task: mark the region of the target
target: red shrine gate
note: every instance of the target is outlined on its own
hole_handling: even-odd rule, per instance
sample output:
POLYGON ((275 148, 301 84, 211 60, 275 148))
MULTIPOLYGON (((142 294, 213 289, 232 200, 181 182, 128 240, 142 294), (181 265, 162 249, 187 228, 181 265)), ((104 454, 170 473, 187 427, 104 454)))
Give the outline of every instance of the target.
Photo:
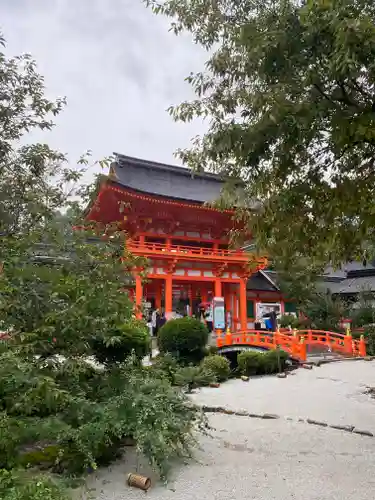
POLYGON ((147 281, 143 284, 138 270, 134 271, 135 283, 134 294, 137 314, 140 318, 142 301, 152 302, 155 308, 164 308, 167 318, 178 306, 178 302, 188 305, 191 314, 198 301, 207 302, 214 296, 224 297, 226 309, 231 314, 233 330, 247 329, 247 307, 246 282, 250 275, 267 266, 266 257, 257 257, 242 250, 229 248, 229 231, 235 227, 232 210, 221 211, 206 205, 208 201, 212 201, 219 196, 222 183, 218 177, 212 174, 198 174, 192 177, 189 171, 180 167, 172 167, 118 155, 108 177, 100 187, 97 198, 87 216, 87 220, 95 220, 106 224, 120 221, 128 236, 126 240, 127 249, 134 254, 148 258, 147 281))

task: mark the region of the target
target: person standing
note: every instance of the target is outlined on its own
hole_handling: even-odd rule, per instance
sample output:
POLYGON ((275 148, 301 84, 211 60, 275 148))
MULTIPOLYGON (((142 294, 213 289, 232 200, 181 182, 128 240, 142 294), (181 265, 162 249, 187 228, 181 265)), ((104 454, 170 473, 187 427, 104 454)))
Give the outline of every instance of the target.
POLYGON ((160 313, 159 309, 157 309, 152 312, 151 319, 152 328, 153 336, 155 336, 157 335, 158 325, 158 317, 160 317, 160 313))
POLYGON ((209 332, 210 334, 213 330, 213 306, 211 302, 208 307, 205 315, 206 323, 209 332))
POLYGON ((276 332, 278 327, 277 316, 277 314, 276 309, 273 309, 270 313, 270 321, 271 331, 276 332))

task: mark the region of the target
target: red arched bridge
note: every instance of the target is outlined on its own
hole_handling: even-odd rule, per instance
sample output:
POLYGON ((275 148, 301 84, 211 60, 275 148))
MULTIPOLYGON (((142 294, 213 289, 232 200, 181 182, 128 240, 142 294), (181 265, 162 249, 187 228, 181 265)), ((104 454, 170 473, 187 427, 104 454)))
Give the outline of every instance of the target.
POLYGON ((236 347, 254 347, 267 350, 279 348, 288 353, 291 357, 300 361, 306 361, 308 352, 314 350, 331 351, 345 356, 354 357, 362 357, 366 356, 366 346, 363 334, 359 340, 353 339, 349 330, 344 334, 319 330, 299 330, 270 332, 254 330, 249 330, 232 333, 228 330, 227 332, 216 332, 216 344, 219 350, 232 347, 234 351, 236 347))

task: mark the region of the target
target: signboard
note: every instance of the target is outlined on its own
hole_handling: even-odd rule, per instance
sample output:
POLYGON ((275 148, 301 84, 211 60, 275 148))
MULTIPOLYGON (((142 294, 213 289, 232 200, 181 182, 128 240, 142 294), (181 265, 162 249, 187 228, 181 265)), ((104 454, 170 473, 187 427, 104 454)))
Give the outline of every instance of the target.
POLYGON ((264 316, 268 314, 272 311, 276 311, 278 318, 281 312, 281 304, 279 303, 270 303, 258 302, 256 305, 256 318, 261 324, 262 328, 265 328, 265 323, 264 316))
POLYGON ((225 330, 225 305, 224 298, 222 297, 214 297, 213 300, 213 326, 215 330, 225 330))

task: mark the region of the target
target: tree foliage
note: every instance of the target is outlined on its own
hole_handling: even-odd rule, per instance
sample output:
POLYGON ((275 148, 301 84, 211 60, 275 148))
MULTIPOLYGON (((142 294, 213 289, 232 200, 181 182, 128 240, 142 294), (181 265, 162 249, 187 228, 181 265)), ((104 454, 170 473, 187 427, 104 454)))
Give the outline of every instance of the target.
POLYGON ((244 180, 243 191, 240 196, 227 192, 223 198, 239 207, 239 215, 245 216, 249 227, 254 231, 259 246, 268 248, 273 256, 301 255, 333 262, 365 255, 374 236, 375 136, 375 4, 369 0, 242 0, 236 2, 225 0, 145 0, 155 11, 171 18, 174 32, 190 31, 195 41, 211 52, 204 71, 187 77, 198 98, 170 109, 174 119, 185 121, 198 117, 210 119, 208 133, 196 140, 192 149, 178 152, 185 163, 195 169, 210 168, 225 176, 244 180), (262 208, 255 213, 250 210, 254 200, 260 200, 262 208))
POLYGON ((66 168, 65 156, 41 144, 25 145, 30 130, 52 128, 49 116, 57 114, 62 108, 63 101, 51 102, 45 98, 43 80, 36 70, 35 63, 27 56, 10 59, 0 52, 0 217, 1 225, 0 248, 0 326, 5 335, 0 341, 0 496, 6 500, 65 500, 67 493, 58 477, 65 473, 74 474, 83 473, 117 457, 125 438, 134 438, 137 448, 164 477, 173 457, 189 455, 194 442, 193 433, 200 421, 200 412, 165 377, 146 370, 139 362, 147 350, 148 336, 145 323, 135 319, 126 288, 131 282, 133 268, 146 265, 144 261, 124 252, 123 236, 114 230, 103 239, 102 229, 95 227, 81 233, 72 229, 73 221, 85 225, 79 218, 83 204, 93 191, 80 183, 86 160, 80 160, 78 167, 66 168))
MULTIPOLYGON (((88 240, 87 233, 61 232, 61 224, 55 228, 52 220, 43 229, 20 237, 5 237, 0 244, 0 258, 3 263, 3 271, 0 275, 0 313, 3 324, 11 331, 13 340, 17 339, 25 352, 47 358, 52 355, 75 356, 96 356, 99 362, 124 361, 134 348, 140 357, 144 356, 148 347, 148 336, 145 324, 133 318, 133 306, 124 287, 130 276, 124 269, 122 235, 112 235, 113 239, 106 241, 97 238, 88 240)), ((128 264, 137 265, 137 259, 129 255, 125 258, 128 264)))

